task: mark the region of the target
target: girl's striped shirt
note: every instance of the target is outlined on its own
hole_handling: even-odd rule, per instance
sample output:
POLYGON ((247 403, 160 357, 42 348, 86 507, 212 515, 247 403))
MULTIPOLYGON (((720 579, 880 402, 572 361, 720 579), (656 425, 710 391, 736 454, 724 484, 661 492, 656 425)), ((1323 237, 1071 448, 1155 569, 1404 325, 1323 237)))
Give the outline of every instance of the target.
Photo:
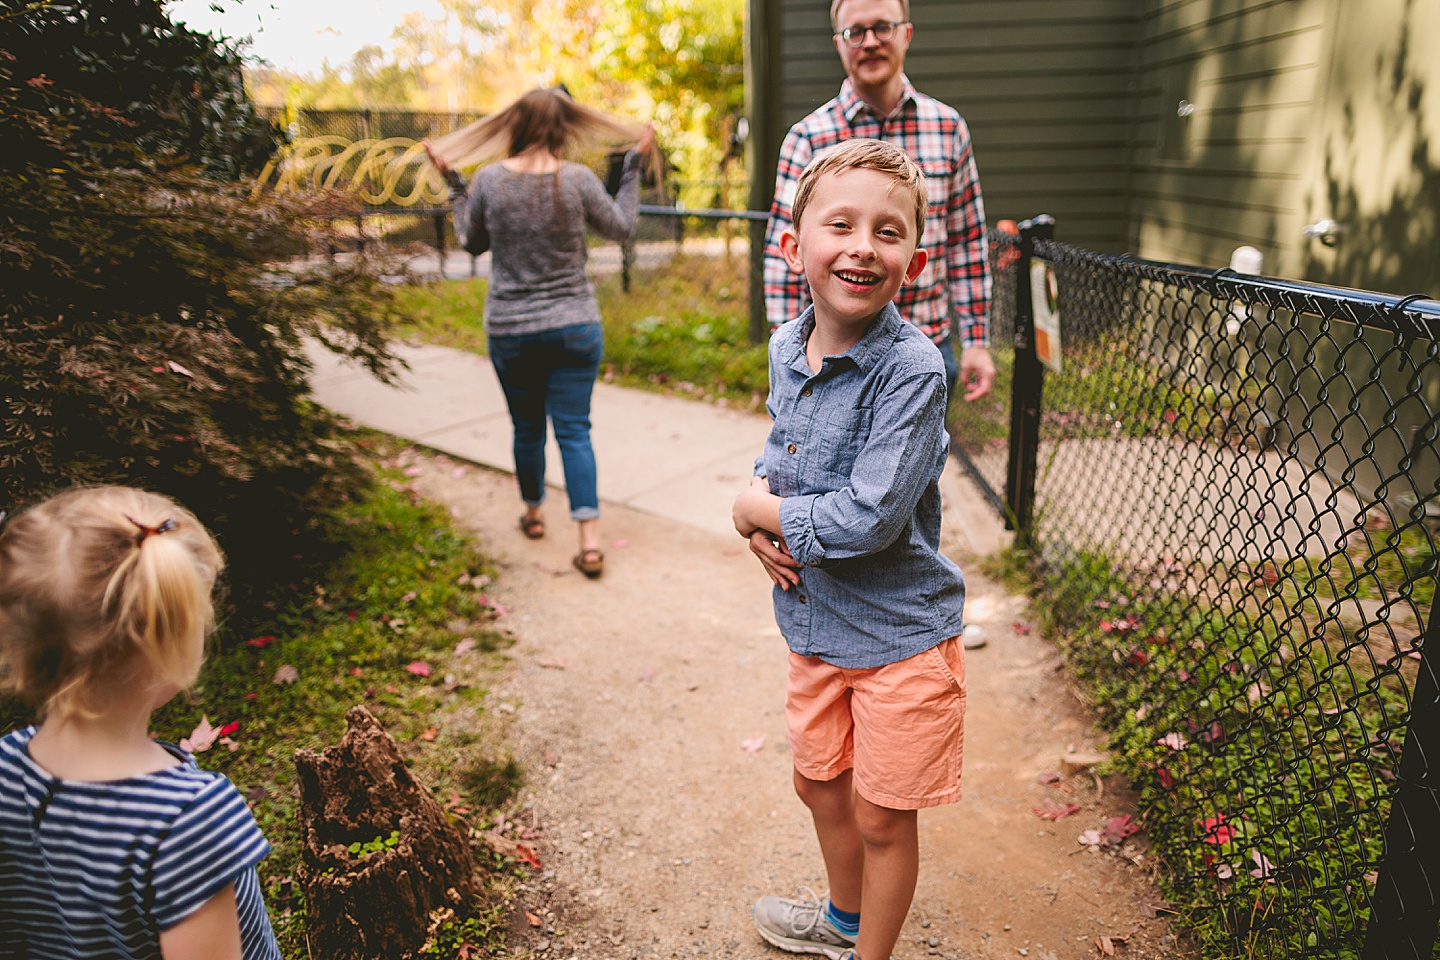
POLYGON ((159 935, 193 913, 227 885, 234 883, 244 960, 280 960, 255 868, 270 849, 239 792, 224 775, 200 769, 191 755, 169 744, 161 744, 180 760, 175 767, 124 780, 101 782, 65 780, 52 776, 32 759, 27 747, 37 728, 31 727, 0 737, 0 958, 119 960, 160 960, 159 935))

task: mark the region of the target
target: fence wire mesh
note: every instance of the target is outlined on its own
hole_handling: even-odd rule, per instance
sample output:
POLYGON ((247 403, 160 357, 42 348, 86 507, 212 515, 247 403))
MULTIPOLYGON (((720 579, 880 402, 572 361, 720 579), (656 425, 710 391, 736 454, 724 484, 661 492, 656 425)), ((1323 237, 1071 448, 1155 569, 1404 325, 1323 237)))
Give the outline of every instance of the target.
POLYGON ((259 107, 261 113, 280 126, 293 139, 320 137, 337 137, 352 141, 403 138, 414 140, 439 137, 459 129, 481 118, 484 114, 473 112, 422 111, 405 108, 368 108, 346 109, 287 108, 279 106, 259 107))
MULTIPOLYGON (((1057 274, 1063 350, 1060 370, 1044 374, 1031 521, 1022 531, 1047 602, 1051 631, 1094 697, 1120 765, 1140 789, 1145 823, 1166 864, 1170 893, 1210 957, 1432 956, 1440 862, 1436 750, 1435 668, 1422 659, 1436 587, 1440 407, 1440 315, 1435 305, 1099 255, 1038 238, 1032 248, 1057 274)), ((999 401, 984 412, 957 410, 956 443, 999 498, 1007 473, 994 437, 1011 416, 999 401)), ((991 235, 997 274, 996 343, 1009 342, 1025 311, 1013 293, 1029 272, 1013 239, 991 235)), ((1013 350, 995 350, 1003 374, 1017 363, 1013 350)))

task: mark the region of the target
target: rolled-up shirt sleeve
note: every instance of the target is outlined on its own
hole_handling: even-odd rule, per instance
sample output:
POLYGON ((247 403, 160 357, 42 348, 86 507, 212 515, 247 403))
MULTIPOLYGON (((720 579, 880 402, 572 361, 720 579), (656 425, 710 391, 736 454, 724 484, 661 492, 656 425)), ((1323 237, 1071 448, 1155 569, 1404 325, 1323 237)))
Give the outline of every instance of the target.
POLYGON ((847 484, 831 492, 785 497, 780 508, 782 533, 794 558, 806 566, 874 554, 893 544, 914 516, 916 506, 931 476, 928 466, 944 456, 947 445, 943 421, 945 383, 940 372, 923 372, 895 381, 875 399, 870 434, 855 459, 847 484))
POLYGON ((454 226, 457 238, 462 248, 474 256, 489 251, 490 237, 485 223, 484 200, 479 190, 469 193, 465 183, 455 170, 447 170, 444 175, 450 194, 454 226))

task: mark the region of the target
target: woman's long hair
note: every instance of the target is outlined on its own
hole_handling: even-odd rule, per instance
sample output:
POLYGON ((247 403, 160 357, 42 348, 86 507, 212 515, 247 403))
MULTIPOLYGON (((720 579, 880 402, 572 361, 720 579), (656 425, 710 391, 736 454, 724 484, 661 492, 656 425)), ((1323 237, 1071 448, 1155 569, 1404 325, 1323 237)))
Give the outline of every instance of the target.
MULTIPOLYGON (((579 104, 560 88, 541 88, 529 91, 503 109, 431 143, 432 151, 452 167, 469 167, 516 155, 539 145, 557 156, 570 156, 590 148, 634 145, 644 134, 646 126, 579 104)), ((651 172, 659 174, 660 161, 657 150, 650 156, 651 172)))

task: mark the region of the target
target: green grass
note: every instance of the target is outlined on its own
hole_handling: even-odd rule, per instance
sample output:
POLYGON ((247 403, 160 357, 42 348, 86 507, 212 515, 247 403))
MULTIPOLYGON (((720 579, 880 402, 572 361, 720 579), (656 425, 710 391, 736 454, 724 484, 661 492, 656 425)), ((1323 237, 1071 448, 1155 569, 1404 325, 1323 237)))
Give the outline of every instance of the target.
MULTIPOLYGON (((302 855, 295 817, 300 803, 293 756, 298 748, 322 749, 344 735, 344 713, 355 704, 366 705, 397 740, 410 768, 435 792, 457 823, 482 826, 493 809, 505 807, 518 788, 523 773, 505 748, 503 723, 484 719, 486 689, 511 642, 481 591, 495 572, 476 544, 453 528, 446 513, 416 496, 399 469, 380 467, 377 482, 367 497, 344 506, 328 525, 335 561, 251 610, 235 611, 221 627, 197 685, 156 712, 151 730, 160 739, 178 743, 205 717, 215 726, 238 721, 232 747, 218 743, 196 757, 203 768, 224 772, 247 799, 273 850, 259 869, 283 956, 305 957, 303 896, 293 879, 302 855), (458 657, 454 651, 462 636, 475 641, 473 651, 458 657), (451 718, 461 710, 481 713, 482 723, 451 718), (408 669, 416 661, 430 665, 428 678, 408 669), (276 682, 281 668, 294 668, 294 681, 276 682)), ((456 929, 484 935, 495 950, 505 934, 492 900, 507 882, 503 863, 477 849, 477 861, 492 869, 492 888, 471 913, 455 918, 456 929)), ((30 719, 19 704, 0 702, 0 722, 5 730, 30 719)), ((361 441, 381 459, 395 450, 371 436, 361 441)))
MULTIPOLYGON (((605 356, 601 377, 610 382, 688 396, 738 408, 761 411, 768 387, 768 366, 765 346, 748 343, 748 265, 746 259, 679 255, 661 268, 633 271, 631 291, 623 292, 619 275, 602 276, 594 282, 605 331, 605 356)), ((482 354, 486 353, 483 314, 486 280, 440 281, 403 290, 399 312, 412 318, 396 335, 482 354)))

